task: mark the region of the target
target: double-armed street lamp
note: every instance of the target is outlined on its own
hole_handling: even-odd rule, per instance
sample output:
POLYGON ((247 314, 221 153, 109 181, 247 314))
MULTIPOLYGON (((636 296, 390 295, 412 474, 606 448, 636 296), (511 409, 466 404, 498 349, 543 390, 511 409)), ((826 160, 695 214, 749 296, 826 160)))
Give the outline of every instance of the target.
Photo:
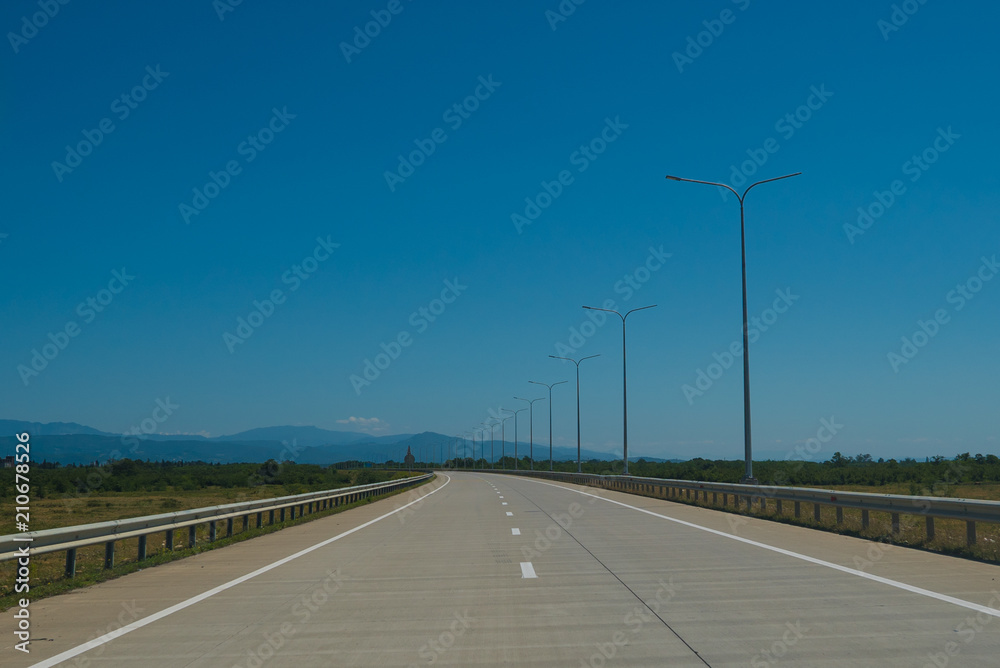
MULTIPOLYGON (((515 416, 509 415, 505 417, 501 415, 499 419, 501 423, 502 433, 501 444, 502 448, 501 463, 503 469, 503 465, 505 457, 505 422, 515 416)), ((509 411, 509 409, 503 409, 501 406, 500 411, 509 411)))
POLYGON ((584 357, 579 360, 572 359, 572 358, 549 355, 550 358, 572 361, 576 367, 576 383, 577 405, 577 430, 578 452, 578 473, 582 473, 581 452, 580 412, 580 393, 579 370, 579 366, 582 361, 600 356, 600 354, 584 357))
POLYGON ((518 425, 517 414, 524 411, 529 409, 523 408, 521 409, 514 410, 510 409, 501 409, 512 413, 515 421, 515 441, 514 464, 514 469, 517 470, 518 466, 518 425))
POLYGON ((529 436, 530 442, 529 459, 531 471, 533 469, 533 403, 540 400, 544 400, 544 398, 528 399, 513 397, 517 400, 525 401, 529 403, 529 436))
POLYGON ((748 327, 745 233, 744 200, 748 192, 757 185, 788 178, 802 174, 797 172, 791 174, 763 180, 752 184, 745 189, 742 195, 727 184, 689 179, 667 175, 667 179, 676 181, 698 183, 725 188, 737 196, 740 206, 742 279, 743 309, 743 363, 744 397, 745 460, 745 475, 740 481, 745 484, 757 484, 757 480, 753 477, 750 409, 748 327))
POLYGON ((495 437, 494 430, 497 422, 497 418, 492 418, 488 425, 490 430, 491 438, 491 449, 490 468, 493 469, 495 461, 495 453, 494 449, 495 443, 495 437))
POLYGON ((529 383, 541 385, 547 387, 549 391, 549 455, 550 453, 549 462, 550 466, 548 470, 553 471, 552 431, 552 387, 553 387, 559 384, 567 383, 569 381, 561 381, 551 384, 547 384, 535 381, 528 381, 529 383))
POLYGON ((651 305, 630 310, 623 315, 615 310, 586 306, 582 307, 591 310, 597 310, 614 313, 622 319, 623 349, 623 447, 624 475, 628 475, 627 422, 627 378, 626 355, 626 319, 631 313, 655 307, 656 305, 651 305))

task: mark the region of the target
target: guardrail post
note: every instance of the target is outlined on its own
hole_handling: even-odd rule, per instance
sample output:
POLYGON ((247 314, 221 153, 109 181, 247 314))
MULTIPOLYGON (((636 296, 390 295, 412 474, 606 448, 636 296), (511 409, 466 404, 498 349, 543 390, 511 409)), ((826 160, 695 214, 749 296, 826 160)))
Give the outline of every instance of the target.
POLYGON ((256 528, 261 528, 262 524, 263 516, 263 512, 258 512, 256 515, 256 528))
POLYGON ((138 539, 138 554, 137 559, 141 561, 147 558, 147 535, 141 535, 138 539))
POLYGON ((165 547, 167 551, 172 551, 174 547, 174 531, 172 529, 165 531, 165 547))
POLYGON ((821 522, 821 507, 819 503, 814 503, 814 520, 817 522, 821 522))
POLYGON ((115 540, 105 542, 105 558, 104 569, 112 569, 114 565, 115 547, 115 540))
POLYGON ((191 548, 196 545, 196 525, 190 525, 189 527, 188 546, 186 547, 191 548))
POLYGON ((891 513, 891 517, 892 533, 897 535, 900 531, 899 513, 891 513))
POLYGON ((779 515, 783 514, 782 513, 782 500, 780 499, 776 499, 776 513, 779 515))
POLYGON ((763 497, 758 497, 759 503, 759 509, 761 513, 767 512, 766 511, 766 497, 761 496, 763 497))
MULTIPOLYGON (((227 537, 231 537, 233 534, 233 518, 229 517, 231 518, 227 518, 227 527, 226 532, 227 537)), ((244 516, 244 526, 246 522, 246 518, 244 516)))
POLYGON ((928 542, 934 539, 935 530, 934 523, 934 518, 931 516, 926 516, 926 524, 927 540, 928 542))
POLYGON ((800 518, 801 516, 801 504, 799 501, 795 501, 794 504, 794 517, 796 518, 800 518))
POLYGON ((722 496, 722 503, 723 507, 727 507, 728 505, 728 493, 723 493, 722 496))
POLYGON ((836 522, 838 525, 843 523, 843 507, 837 505, 836 510, 836 522))
MULTIPOLYGON (((286 509, 282 507, 279 514, 280 520, 282 523, 285 521, 286 509)), ((272 512, 272 522, 273 520, 273 510, 272 512)))
POLYGON ((862 509, 862 525, 863 529, 867 529, 869 526, 869 513, 868 509, 862 509))
POLYGON ((717 493, 718 492, 713 492, 712 503, 714 505, 716 505, 718 500, 717 493))
POLYGON ((971 546, 976 544, 976 526, 975 521, 967 521, 967 545, 971 546))
POLYGON ((69 578, 74 578, 76 573, 76 548, 71 548, 66 551, 65 576, 69 578))
POLYGON ((209 541, 213 543, 216 539, 217 531, 216 522, 217 521, 213 520, 209 522, 209 541))
POLYGON ((242 518, 242 530, 240 531, 244 532, 248 530, 250 522, 250 516, 245 514, 242 518))

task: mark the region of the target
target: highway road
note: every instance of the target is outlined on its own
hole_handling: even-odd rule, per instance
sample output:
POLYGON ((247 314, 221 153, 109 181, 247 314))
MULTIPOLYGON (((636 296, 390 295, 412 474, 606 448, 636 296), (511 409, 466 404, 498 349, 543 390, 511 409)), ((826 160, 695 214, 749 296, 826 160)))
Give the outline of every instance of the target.
POLYGON ((421 488, 356 509, 32 604, 30 657, 14 650, 10 612, 3 613, 0 661, 3 666, 155 667, 430 666, 812 666, 1000 666, 1000 567, 648 498, 498 474, 447 472, 421 488))

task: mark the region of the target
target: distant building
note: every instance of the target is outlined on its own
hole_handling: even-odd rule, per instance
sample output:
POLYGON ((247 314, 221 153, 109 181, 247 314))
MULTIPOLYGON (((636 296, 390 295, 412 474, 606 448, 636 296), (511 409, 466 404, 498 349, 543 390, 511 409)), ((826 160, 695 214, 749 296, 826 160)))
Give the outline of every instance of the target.
POLYGON ((14 468, 15 464, 15 458, 12 454, 3 458, 3 468, 14 468))
POLYGON ((411 451, 409 445, 407 451, 404 462, 408 469, 411 469, 415 461, 415 458, 411 451))

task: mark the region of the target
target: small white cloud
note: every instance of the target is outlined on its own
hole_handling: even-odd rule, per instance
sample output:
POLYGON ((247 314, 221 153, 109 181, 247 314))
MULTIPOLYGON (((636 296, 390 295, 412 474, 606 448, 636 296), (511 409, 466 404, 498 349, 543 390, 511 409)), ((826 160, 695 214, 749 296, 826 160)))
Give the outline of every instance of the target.
POLYGON ((337 424, 345 424, 365 431, 376 432, 384 431, 388 429, 388 425, 377 417, 367 418, 352 416, 346 419, 341 419, 337 420, 337 424))

